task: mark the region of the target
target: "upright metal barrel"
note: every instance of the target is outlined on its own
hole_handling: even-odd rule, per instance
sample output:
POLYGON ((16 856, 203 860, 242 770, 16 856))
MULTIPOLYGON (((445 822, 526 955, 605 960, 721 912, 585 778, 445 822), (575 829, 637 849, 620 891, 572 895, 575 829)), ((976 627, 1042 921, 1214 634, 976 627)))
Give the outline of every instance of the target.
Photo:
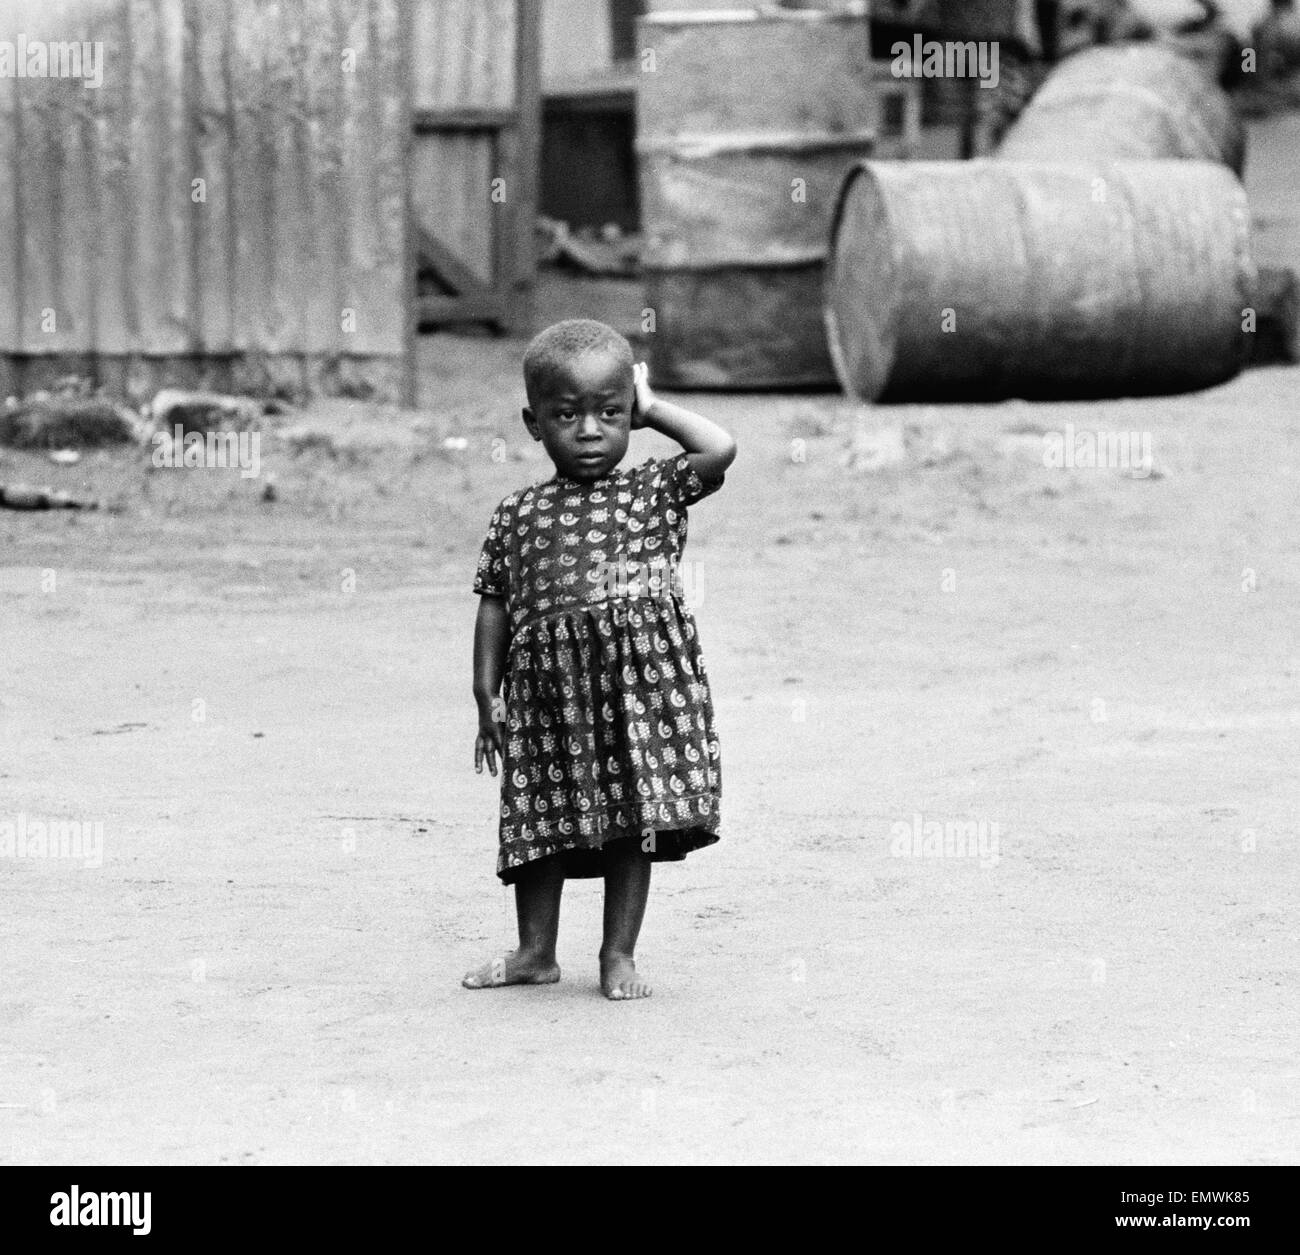
POLYGON ((1048 77, 1003 138, 995 154, 1000 160, 1057 161, 1079 162, 1176 158, 1217 161, 1242 174, 1246 147, 1244 125, 1229 97, 1195 62, 1155 43, 1135 43, 1090 48, 1067 58, 1048 77))
POLYGON ((963 163, 865 162, 847 177, 836 215, 828 272, 826 317, 828 337, 841 384, 852 397, 873 401, 1005 398, 1067 399, 1188 391, 1222 382, 1242 367, 1251 345, 1242 320, 1255 284, 1245 192, 1232 172, 1218 163, 1173 160, 1081 165, 983 160, 963 163))
POLYGON ((836 11, 756 9, 653 13, 639 22, 638 151, 641 179, 650 360, 655 383, 686 388, 804 387, 834 384, 821 313, 824 266, 833 207, 846 171, 873 151, 876 109, 866 5, 836 11))

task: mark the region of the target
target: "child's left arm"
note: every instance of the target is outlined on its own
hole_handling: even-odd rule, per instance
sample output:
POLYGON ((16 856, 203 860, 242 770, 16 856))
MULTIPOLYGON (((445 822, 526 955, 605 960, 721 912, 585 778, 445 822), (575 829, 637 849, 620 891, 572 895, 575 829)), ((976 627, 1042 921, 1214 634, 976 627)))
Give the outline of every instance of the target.
POLYGON ((639 363, 634 368, 635 404, 632 420, 632 428, 649 427, 677 441, 685 451, 693 470, 704 483, 715 483, 721 480, 737 454, 736 442, 728 432, 705 417, 657 397, 650 388, 647 364, 639 363))

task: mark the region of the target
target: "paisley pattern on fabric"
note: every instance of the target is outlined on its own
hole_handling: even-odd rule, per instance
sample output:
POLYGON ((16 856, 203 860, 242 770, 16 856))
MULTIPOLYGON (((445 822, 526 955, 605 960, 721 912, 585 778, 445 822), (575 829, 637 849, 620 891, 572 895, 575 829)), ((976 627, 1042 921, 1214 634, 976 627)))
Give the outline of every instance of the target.
POLYGON ((506 725, 497 874, 508 884, 529 861, 557 854, 564 858, 566 876, 602 875, 601 847, 609 840, 635 836, 655 861, 675 860, 720 838, 720 760, 711 699, 694 621, 683 599, 680 557, 687 537, 687 507, 721 485, 703 483, 684 455, 618 471, 586 485, 560 477, 507 497, 494 512, 479 561, 473 591, 504 598, 511 631, 504 686, 506 725))

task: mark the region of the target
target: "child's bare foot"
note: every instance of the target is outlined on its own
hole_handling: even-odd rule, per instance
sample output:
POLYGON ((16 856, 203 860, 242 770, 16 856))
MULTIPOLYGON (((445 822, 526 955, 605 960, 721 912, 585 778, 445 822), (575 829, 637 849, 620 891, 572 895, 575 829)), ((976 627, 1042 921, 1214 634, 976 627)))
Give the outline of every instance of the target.
POLYGON ((500 956, 466 974, 462 982, 464 987, 472 989, 490 988, 516 984, 545 984, 557 982, 560 978, 560 969, 554 959, 543 959, 523 951, 516 950, 500 956))
POLYGON ((628 956, 612 956, 601 960, 601 987, 606 997, 612 1000, 625 1000, 649 997, 652 992, 651 988, 637 973, 632 959, 628 956))

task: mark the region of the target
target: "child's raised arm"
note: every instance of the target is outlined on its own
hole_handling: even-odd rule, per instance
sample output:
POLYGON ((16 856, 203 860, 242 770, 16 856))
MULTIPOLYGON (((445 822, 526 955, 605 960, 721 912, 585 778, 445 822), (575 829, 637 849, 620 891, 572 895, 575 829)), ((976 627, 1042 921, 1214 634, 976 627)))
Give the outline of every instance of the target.
POLYGON ((647 364, 641 363, 634 366, 635 406, 631 424, 633 428, 649 427, 677 441, 685 451, 693 470, 705 483, 714 483, 722 479, 737 454, 736 441, 723 428, 701 415, 657 397, 649 385, 647 364))

